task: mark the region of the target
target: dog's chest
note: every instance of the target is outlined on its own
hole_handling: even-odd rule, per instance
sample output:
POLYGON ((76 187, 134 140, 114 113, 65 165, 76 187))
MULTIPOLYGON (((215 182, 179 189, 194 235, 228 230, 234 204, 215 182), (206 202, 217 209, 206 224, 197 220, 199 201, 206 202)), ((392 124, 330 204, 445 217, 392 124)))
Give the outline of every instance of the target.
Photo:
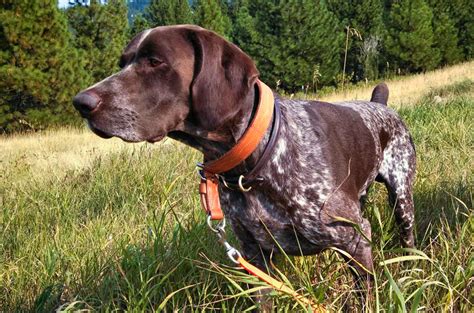
POLYGON ((318 252, 323 245, 319 245, 324 241, 324 234, 318 235, 318 241, 308 240, 307 233, 317 236, 322 227, 318 227, 321 222, 318 214, 327 196, 333 188, 332 174, 322 152, 322 145, 321 141, 324 134, 318 133, 305 110, 293 110, 283 107, 285 122, 281 129, 279 138, 274 149, 274 154, 260 174, 264 179, 264 183, 256 187, 247 193, 242 193, 223 189, 221 193, 222 204, 226 214, 233 223, 241 225, 240 228, 233 227, 238 238, 245 237, 244 230, 265 249, 272 250, 278 250, 277 242, 283 250, 290 254, 312 254, 318 252), (312 221, 310 228, 307 221, 312 221))
MULTIPOLYGON (((321 250, 321 246, 317 243, 309 241, 301 231, 303 226, 299 221, 295 220, 296 212, 306 212, 307 218, 316 222, 317 218, 318 207, 317 203, 311 204, 304 200, 307 205, 303 206, 303 196, 297 198, 301 203, 290 201, 285 201, 286 194, 274 195, 270 195, 256 191, 243 194, 236 192, 226 192, 224 191, 221 196, 222 203, 226 216, 230 221, 235 233, 240 240, 247 241, 249 240, 254 241, 266 250, 271 251, 271 250, 278 251, 282 249, 287 253, 291 255, 310 254, 316 253, 321 250)), ((312 232, 318 232, 317 228, 312 230, 312 232)))

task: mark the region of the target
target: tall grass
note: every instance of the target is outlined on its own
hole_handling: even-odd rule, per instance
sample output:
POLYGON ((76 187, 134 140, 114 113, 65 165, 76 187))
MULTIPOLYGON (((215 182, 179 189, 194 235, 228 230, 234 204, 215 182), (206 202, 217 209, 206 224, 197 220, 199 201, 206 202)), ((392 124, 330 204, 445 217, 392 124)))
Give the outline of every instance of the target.
MULTIPOLYGON (((196 193, 197 179, 193 165, 202 156, 186 147, 171 141, 159 145, 115 146, 105 150, 91 150, 80 157, 80 166, 52 158, 45 167, 37 167, 36 159, 48 154, 48 148, 38 152, 40 145, 31 150, 19 144, 25 137, 1 138, 0 225, 0 311, 33 311, 48 312, 54 310, 145 311, 241 311, 255 307, 251 292, 265 285, 232 266, 205 224, 196 193), (20 153, 15 152, 15 146, 22 149, 20 153), (54 169, 58 161, 61 168, 54 169)), ((473 308, 474 261, 473 162, 473 139, 474 101, 471 96, 474 88, 472 80, 433 90, 415 104, 399 111, 411 129, 417 148, 418 170, 415 188, 417 250, 400 250, 392 211, 386 203, 386 193, 382 186, 375 186, 369 196, 366 213, 372 224, 376 285, 369 304, 373 309, 390 312, 440 311, 467 312, 473 308), (432 101, 437 94, 442 101, 432 101)), ((334 312, 357 304, 357 297, 353 297, 355 287, 348 267, 336 251, 329 250, 319 255, 308 257, 281 257, 275 273, 297 290, 334 312)), ((302 311, 306 310, 290 297, 273 292, 275 305, 282 311, 302 311)), ((63 142, 77 152, 84 143, 63 142)), ((60 150, 62 143, 60 139, 53 146, 60 150)), ((32 143, 40 138, 29 136, 32 143)), ((61 153, 51 148, 51 154, 61 153)))

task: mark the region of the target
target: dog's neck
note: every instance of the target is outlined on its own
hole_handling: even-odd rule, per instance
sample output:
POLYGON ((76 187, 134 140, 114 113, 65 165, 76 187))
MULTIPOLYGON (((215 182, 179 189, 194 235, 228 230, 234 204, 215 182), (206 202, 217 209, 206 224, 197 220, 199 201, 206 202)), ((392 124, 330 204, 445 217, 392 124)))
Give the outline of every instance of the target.
MULTIPOLYGON (((259 101, 259 95, 257 86, 255 85, 244 99, 239 103, 234 104, 241 108, 229 122, 224 125, 221 129, 210 131, 203 128, 189 120, 185 120, 176 130, 169 133, 168 136, 174 139, 184 143, 202 152, 206 161, 217 159, 233 147, 242 136, 249 125, 254 113, 255 108, 259 101)), ((267 133, 264 138, 255 151, 247 160, 246 164, 235 169, 236 171, 249 170, 244 167, 250 167, 256 162, 268 139, 268 134, 271 130, 267 130, 267 133)))

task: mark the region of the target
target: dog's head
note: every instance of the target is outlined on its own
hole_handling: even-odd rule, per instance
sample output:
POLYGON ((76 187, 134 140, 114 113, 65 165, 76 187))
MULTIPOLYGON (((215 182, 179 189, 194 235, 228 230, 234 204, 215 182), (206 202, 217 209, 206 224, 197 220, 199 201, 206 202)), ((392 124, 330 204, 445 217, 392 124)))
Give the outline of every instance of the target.
POLYGON ((72 101, 75 107, 88 122, 91 129, 97 134, 105 138, 116 136, 131 142, 146 141, 155 142, 160 140, 171 131, 178 129, 186 121, 208 131, 217 130, 234 117, 240 109, 239 104, 250 92, 258 76, 258 72, 252 60, 236 46, 214 33, 196 26, 182 25, 159 27, 142 32, 132 39, 120 57, 120 71, 79 93, 72 101))

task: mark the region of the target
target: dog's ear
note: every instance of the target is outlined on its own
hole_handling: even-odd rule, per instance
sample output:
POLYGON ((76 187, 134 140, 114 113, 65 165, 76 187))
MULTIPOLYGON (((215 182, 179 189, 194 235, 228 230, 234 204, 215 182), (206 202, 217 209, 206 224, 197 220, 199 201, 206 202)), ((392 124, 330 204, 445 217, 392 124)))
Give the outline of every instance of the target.
POLYGON ((203 29, 193 31, 192 40, 195 52, 195 57, 194 76, 192 86, 192 110, 193 114, 200 126, 210 131, 219 129, 225 123, 231 119, 239 110, 242 103, 255 83, 259 73, 254 63, 248 55, 241 51, 238 47, 213 32, 203 29))

